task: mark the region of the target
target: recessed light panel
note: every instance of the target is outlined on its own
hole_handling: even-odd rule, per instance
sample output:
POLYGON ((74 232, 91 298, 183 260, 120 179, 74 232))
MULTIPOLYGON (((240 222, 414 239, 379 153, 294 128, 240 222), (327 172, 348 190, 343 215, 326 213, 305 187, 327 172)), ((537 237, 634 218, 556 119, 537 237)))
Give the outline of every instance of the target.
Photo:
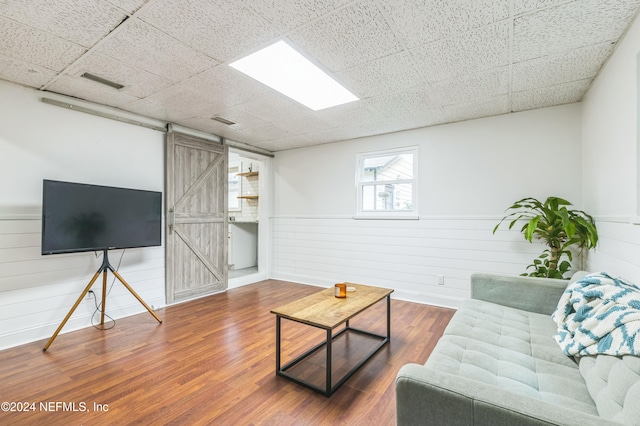
POLYGON ((359 99, 300 53, 285 41, 280 41, 230 64, 234 68, 306 106, 315 111, 354 101, 359 99))

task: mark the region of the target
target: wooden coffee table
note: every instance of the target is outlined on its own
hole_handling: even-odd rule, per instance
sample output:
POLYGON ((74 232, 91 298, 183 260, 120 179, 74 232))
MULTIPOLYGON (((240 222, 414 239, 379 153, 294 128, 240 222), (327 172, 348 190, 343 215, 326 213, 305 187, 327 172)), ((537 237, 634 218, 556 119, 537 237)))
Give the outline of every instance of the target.
POLYGON ((272 310, 270 312, 276 315, 276 374, 309 388, 326 396, 330 396, 369 359, 390 340, 390 295, 394 290, 358 284, 346 283, 350 287, 354 287, 356 291, 347 293, 347 298, 336 298, 332 287, 272 310), (320 343, 281 367, 281 322, 282 318, 326 330, 326 339, 320 343), (350 333, 366 336, 376 341, 372 350, 359 362, 338 380, 336 384, 332 386, 332 345, 341 336, 347 338, 350 333), (349 325, 349 320, 358 314, 385 298, 387 306, 387 332, 385 336, 354 328, 349 325), (287 372, 309 357, 326 348, 326 383, 324 388, 308 381, 295 376, 287 372), (345 327, 334 335, 333 330, 345 323, 345 327))

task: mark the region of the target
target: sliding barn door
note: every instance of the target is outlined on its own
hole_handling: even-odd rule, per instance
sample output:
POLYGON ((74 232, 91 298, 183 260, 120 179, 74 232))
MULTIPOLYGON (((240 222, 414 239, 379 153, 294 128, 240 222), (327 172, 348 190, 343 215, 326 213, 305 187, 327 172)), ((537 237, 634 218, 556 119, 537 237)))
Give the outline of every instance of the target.
POLYGON ((226 145, 170 131, 167 133, 166 156, 166 202, 167 215, 166 244, 167 303, 173 303, 225 290, 227 286, 227 151, 226 145))

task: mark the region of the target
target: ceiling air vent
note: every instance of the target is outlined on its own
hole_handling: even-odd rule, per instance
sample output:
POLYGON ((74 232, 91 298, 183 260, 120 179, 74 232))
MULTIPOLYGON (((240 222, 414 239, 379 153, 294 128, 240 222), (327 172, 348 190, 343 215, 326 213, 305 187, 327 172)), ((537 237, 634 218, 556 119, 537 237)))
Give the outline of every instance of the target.
POLYGON ((232 125, 237 124, 234 122, 219 116, 215 116, 211 119, 220 122, 227 125, 232 125))
POLYGON ((101 84, 114 88, 118 90, 122 89, 125 86, 111 81, 89 73, 84 73, 80 76, 87 79, 88 79, 101 84))

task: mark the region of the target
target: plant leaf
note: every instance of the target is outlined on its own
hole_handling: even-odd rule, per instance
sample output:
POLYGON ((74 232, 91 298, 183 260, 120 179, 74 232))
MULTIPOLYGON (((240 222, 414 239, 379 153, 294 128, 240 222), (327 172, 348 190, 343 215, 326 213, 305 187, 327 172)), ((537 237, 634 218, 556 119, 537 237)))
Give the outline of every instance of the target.
POLYGON ((524 238, 531 242, 535 231, 540 220, 540 216, 536 216, 531 219, 528 224, 524 233, 524 238))

